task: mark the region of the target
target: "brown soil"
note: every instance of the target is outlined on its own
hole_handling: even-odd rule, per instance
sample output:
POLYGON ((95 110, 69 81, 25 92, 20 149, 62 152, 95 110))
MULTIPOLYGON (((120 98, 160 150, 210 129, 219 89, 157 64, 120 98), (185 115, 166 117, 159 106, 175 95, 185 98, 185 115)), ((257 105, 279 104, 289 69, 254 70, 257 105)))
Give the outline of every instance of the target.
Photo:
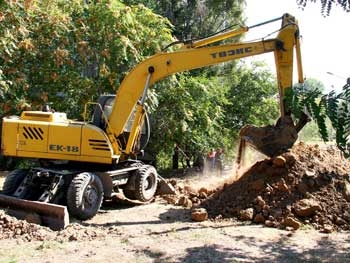
POLYGON ((178 195, 158 197, 151 203, 142 205, 119 199, 104 205, 103 209, 93 219, 83 222, 73 220, 65 230, 55 232, 45 227, 32 224, 13 218, 0 211, 0 262, 88 262, 275 262, 349 262, 350 220, 350 187, 349 182, 350 164, 336 149, 298 144, 291 151, 278 158, 259 161, 237 179, 232 171, 226 171, 222 174, 197 174, 180 178, 168 179, 177 187, 178 195), (210 218, 199 223, 191 220, 191 211, 199 207, 205 208, 210 218))
POLYGON ((232 183, 225 183, 222 188, 212 189, 203 186, 200 190, 180 185, 178 189, 185 195, 175 202, 183 204, 193 203, 198 207, 203 207, 207 209, 210 218, 215 219, 234 217, 241 220, 250 221, 272 227, 298 229, 303 224, 308 224, 319 231, 328 232, 346 230, 350 230, 350 161, 345 159, 337 149, 330 147, 322 149, 317 145, 311 146, 299 142, 291 151, 273 159, 267 159, 257 162, 236 181, 232 183))

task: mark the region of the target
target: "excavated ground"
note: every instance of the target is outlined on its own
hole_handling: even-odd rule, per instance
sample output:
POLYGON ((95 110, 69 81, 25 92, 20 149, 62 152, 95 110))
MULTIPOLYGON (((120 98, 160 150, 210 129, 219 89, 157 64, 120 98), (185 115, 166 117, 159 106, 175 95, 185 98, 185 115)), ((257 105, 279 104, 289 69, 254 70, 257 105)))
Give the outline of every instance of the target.
POLYGON ((221 218, 236 218, 246 221, 251 221, 268 226, 294 230, 299 228, 303 225, 310 225, 316 229, 328 233, 333 231, 350 230, 350 161, 344 158, 338 149, 331 147, 320 147, 316 145, 307 145, 299 142, 291 151, 273 159, 265 159, 256 163, 236 181, 232 183, 226 183, 221 187, 214 189, 203 187, 199 189, 180 184, 176 187, 182 194, 179 199, 169 201, 187 206, 201 207, 206 209, 210 218, 217 220, 221 218))
MULTIPOLYGON (((197 175, 193 181, 176 178, 168 180, 178 191, 178 195, 165 195, 163 199, 157 198, 155 202, 164 203, 164 199, 170 204, 183 206, 192 211, 198 208, 204 208, 208 215, 209 220, 214 222, 232 218, 284 229, 295 230, 304 225, 308 225, 322 232, 329 233, 335 231, 350 230, 350 161, 342 157, 341 153, 337 149, 330 147, 322 148, 316 145, 307 145, 299 142, 291 151, 273 159, 265 159, 256 163, 237 179, 225 180, 226 176, 214 174, 216 186, 210 186, 203 175, 197 175)), ((47 228, 16 219, 6 214, 0 209, 0 239, 20 239, 24 241, 41 240, 54 240, 61 241, 88 240, 105 237, 115 230, 94 228, 94 224, 75 222, 62 231, 54 232, 47 228)), ((93 221, 98 221, 98 214, 93 221)))

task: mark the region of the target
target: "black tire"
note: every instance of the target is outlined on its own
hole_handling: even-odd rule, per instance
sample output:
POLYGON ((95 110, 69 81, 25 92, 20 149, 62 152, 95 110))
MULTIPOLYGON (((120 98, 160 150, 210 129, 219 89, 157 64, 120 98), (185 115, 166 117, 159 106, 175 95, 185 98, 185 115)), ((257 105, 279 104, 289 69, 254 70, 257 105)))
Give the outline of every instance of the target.
POLYGON ((2 194, 7 195, 13 195, 22 182, 26 176, 28 172, 28 170, 24 169, 17 169, 11 172, 7 175, 3 185, 2 194))
POLYGON ((157 187, 157 174, 156 170, 153 166, 147 165, 146 165, 140 168, 139 168, 139 169, 136 175, 135 182, 135 198, 140 201, 145 202, 149 201, 154 197, 157 187))
POLYGON ((104 194, 102 182, 98 176, 92 173, 85 172, 75 176, 71 182, 68 188, 67 195, 67 207, 70 214, 74 217, 81 220, 86 220, 91 218, 96 215, 102 203, 104 194))

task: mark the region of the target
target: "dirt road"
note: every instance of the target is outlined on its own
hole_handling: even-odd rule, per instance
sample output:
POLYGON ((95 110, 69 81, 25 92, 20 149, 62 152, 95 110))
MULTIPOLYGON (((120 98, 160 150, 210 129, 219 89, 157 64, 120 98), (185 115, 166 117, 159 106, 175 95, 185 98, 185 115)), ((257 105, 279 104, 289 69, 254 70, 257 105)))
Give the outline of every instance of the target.
POLYGON ((213 222, 209 221, 197 223, 191 221, 189 210, 180 207, 167 204, 160 199, 153 203, 139 206, 116 205, 105 210, 92 219, 82 224, 75 222, 62 232, 52 232, 46 229, 41 229, 46 240, 23 241, 21 238, 0 240, 0 262, 132 262, 258 262, 350 262, 350 232, 323 234, 311 229, 303 229, 293 232, 264 227, 260 225, 245 225, 240 222, 232 221, 213 222))

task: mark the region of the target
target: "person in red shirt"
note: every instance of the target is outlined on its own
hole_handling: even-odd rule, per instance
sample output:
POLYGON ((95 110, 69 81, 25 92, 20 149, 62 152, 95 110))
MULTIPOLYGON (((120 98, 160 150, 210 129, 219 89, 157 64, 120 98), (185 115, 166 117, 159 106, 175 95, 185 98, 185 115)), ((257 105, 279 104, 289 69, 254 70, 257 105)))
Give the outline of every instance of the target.
POLYGON ((213 170, 215 167, 215 159, 216 153, 214 149, 213 150, 212 148, 208 154, 208 161, 210 169, 213 170))

